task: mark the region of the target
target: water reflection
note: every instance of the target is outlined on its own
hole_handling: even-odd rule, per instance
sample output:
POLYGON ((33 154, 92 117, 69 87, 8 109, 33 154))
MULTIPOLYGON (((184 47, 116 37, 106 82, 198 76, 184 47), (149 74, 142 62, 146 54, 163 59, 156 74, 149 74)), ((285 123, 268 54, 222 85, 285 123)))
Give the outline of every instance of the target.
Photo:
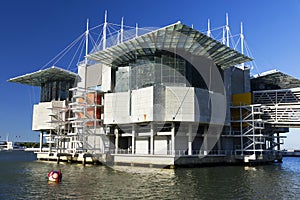
POLYGON ((283 164, 279 164, 251 167, 234 166, 185 169, 185 168, 171 170, 167 169, 145 168, 117 166, 112 168, 101 166, 68 164, 64 163, 59 164, 46 162, 35 161, 28 159, 19 160, 5 159, 0 154, 0 199, 300 199, 300 158, 293 158, 285 160, 283 164), (48 184, 47 175, 50 170, 61 168, 63 175, 62 183, 57 184, 48 184))

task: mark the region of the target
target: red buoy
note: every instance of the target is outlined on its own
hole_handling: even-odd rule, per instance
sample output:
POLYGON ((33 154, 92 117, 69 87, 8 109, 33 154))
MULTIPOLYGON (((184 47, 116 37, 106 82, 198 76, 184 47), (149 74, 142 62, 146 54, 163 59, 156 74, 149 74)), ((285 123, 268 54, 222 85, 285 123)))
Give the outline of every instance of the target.
POLYGON ((48 173, 48 179, 49 181, 58 183, 61 182, 62 178, 62 176, 61 169, 57 170, 59 171, 53 170, 48 173))

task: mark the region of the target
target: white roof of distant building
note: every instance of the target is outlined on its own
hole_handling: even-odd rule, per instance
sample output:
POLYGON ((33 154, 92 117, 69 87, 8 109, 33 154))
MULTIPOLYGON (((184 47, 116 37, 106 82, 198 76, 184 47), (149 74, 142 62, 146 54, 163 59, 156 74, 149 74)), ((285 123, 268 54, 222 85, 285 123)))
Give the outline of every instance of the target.
POLYGON ((77 74, 72 72, 58 67, 52 66, 52 67, 42 70, 37 71, 32 73, 30 73, 13 78, 12 78, 7 81, 12 82, 14 82, 28 85, 35 86, 41 86, 41 84, 49 81, 62 80, 66 80, 66 81, 70 80, 71 81, 76 79, 77 74))
POLYGON ((282 89, 287 89, 300 87, 300 81, 298 78, 294 77, 275 69, 258 74, 254 75, 251 79, 251 86, 252 90, 268 90, 277 89, 275 90, 282 89))
POLYGON ((272 70, 267 71, 257 74, 253 75, 253 78, 256 78, 260 77, 265 76, 279 72, 278 70, 274 69, 272 70))

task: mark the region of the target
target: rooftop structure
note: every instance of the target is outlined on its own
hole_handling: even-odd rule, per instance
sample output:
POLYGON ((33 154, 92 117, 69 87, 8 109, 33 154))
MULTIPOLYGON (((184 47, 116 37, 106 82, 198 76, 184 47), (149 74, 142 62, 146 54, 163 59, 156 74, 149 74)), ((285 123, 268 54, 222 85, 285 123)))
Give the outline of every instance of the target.
POLYGON ((232 66, 246 62, 251 61, 252 59, 240 53, 202 33, 185 25, 180 22, 155 30, 140 36, 103 50, 88 55, 88 58, 105 64, 124 65, 135 59, 137 53, 140 56, 154 55, 157 50, 161 50, 170 51, 179 50, 187 54, 187 53, 193 56, 207 56, 213 60, 215 64, 219 66, 223 69, 229 66, 232 66))
POLYGON ((50 68, 31 73, 12 78, 7 81, 12 82, 19 83, 34 86, 39 86, 41 89, 41 96, 40 101, 42 102, 46 101, 59 100, 71 100, 71 96, 69 90, 73 85, 77 76, 77 74, 64 69, 53 66, 50 68))
POLYGON ((35 86, 42 86, 44 83, 49 82, 58 81, 63 80, 70 81, 74 82, 76 77, 77 77, 77 74, 74 73, 64 69, 53 66, 50 68, 31 73, 12 78, 7 81, 12 82, 14 82, 28 85, 35 86))
POLYGON ((300 87, 300 81, 299 79, 284 73, 277 70, 272 70, 259 74, 254 75, 251 80, 251 87, 253 91, 260 90, 269 90, 286 89, 300 87))

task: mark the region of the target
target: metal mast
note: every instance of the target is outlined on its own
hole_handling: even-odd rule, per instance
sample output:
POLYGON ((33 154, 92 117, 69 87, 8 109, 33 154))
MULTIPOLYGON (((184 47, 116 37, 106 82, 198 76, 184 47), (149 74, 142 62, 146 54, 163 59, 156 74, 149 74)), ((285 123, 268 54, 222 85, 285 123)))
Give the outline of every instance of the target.
POLYGON ((137 39, 138 35, 138 23, 136 23, 136 29, 135 36, 137 39))
POLYGON ((123 26, 124 21, 124 17, 122 17, 121 24, 121 32, 120 30, 121 37, 121 41, 119 42, 123 43, 123 35, 124 29, 123 28, 124 24, 123 26))
POLYGON ((208 25, 207 36, 211 37, 210 23, 210 19, 208 19, 208 25))
POLYGON ((85 49, 86 47, 85 52, 85 65, 87 65, 88 59, 87 61, 88 49, 88 42, 89 28, 89 19, 87 19, 86 31, 85 36, 86 36, 86 40, 85 49))
POLYGON ((226 44, 229 48, 229 26, 228 13, 226 13, 226 44))
POLYGON ((241 46, 241 53, 244 54, 244 39, 243 28, 243 24, 241 21, 240 30, 241 46))
MULTIPOLYGON (((241 22, 240 32, 241 46, 241 53, 244 54, 244 40, 243 27, 243 23, 241 22)), ((242 67, 244 68, 244 63, 242 63, 242 67)))
POLYGON ((105 16, 103 28, 103 49, 106 49, 106 36, 107 22, 107 9, 105 12, 105 16))
POLYGON ((224 46, 226 42, 225 35, 225 28, 223 26, 222 35, 222 43, 224 46))

